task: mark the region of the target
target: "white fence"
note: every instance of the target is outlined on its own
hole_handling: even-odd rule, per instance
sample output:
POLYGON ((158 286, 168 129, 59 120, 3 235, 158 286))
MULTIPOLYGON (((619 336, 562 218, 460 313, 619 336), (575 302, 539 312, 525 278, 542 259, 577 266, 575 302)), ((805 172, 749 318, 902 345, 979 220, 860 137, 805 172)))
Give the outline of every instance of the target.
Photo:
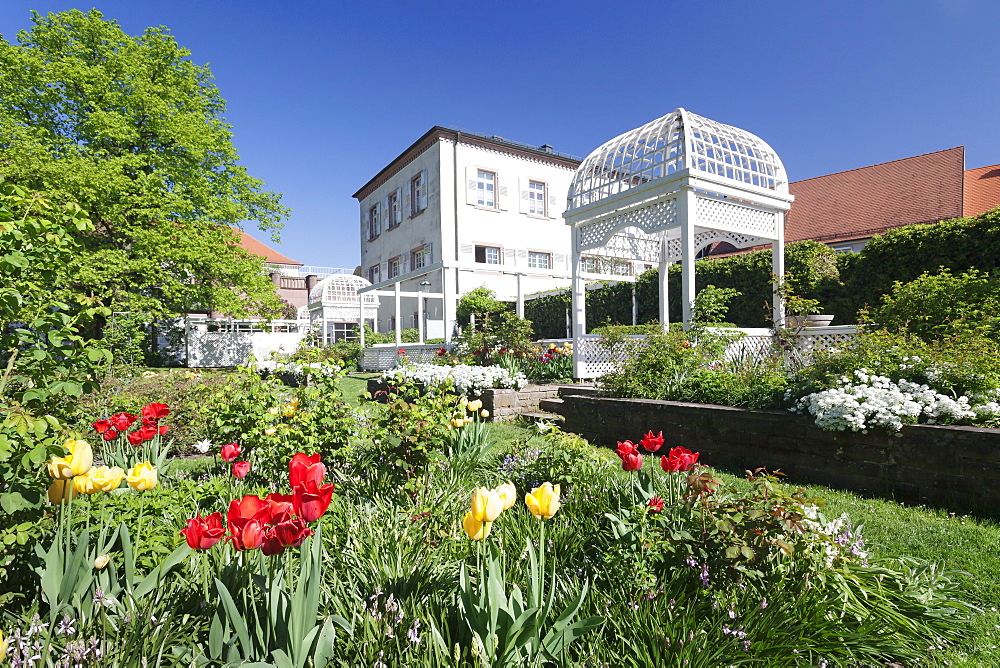
POLYGON ((360 365, 361 370, 374 371, 383 371, 396 368, 404 358, 410 362, 419 363, 426 363, 434 361, 438 356, 438 351, 442 349, 442 344, 378 344, 364 349, 360 365))
POLYGON ((308 331, 308 323, 294 320, 257 321, 199 318, 189 318, 186 327, 186 346, 187 366, 194 368, 237 366, 246 363, 252 354, 256 360, 269 359, 272 352, 290 353, 294 351, 308 331))

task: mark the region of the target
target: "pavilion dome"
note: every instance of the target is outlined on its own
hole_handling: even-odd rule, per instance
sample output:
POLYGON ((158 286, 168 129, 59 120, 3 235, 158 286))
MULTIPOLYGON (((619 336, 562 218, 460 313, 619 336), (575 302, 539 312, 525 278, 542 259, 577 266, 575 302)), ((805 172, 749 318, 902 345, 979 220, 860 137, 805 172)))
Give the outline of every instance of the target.
POLYGON ((776 152, 760 138, 742 129, 717 122, 679 108, 666 115, 608 141, 587 156, 577 170, 569 190, 568 212, 591 205, 656 180, 668 178, 674 173, 687 169, 693 177, 701 173, 720 177, 744 188, 748 186, 788 194, 787 172, 776 152))
MULTIPOLYGON (((309 303, 340 304, 359 304, 358 290, 370 286, 370 282, 362 277, 351 274, 334 274, 318 282, 311 290, 309 296, 309 303)), ((377 304, 377 296, 370 294, 364 294, 365 304, 377 304)))

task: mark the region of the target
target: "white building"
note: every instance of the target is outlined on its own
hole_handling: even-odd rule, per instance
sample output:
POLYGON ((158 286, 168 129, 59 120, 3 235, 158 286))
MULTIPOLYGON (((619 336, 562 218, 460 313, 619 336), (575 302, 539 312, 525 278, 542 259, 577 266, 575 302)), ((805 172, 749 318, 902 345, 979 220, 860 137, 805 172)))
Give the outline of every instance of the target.
POLYGON ((426 338, 451 338, 455 328, 455 309, 460 296, 483 284, 494 291, 499 299, 515 302, 522 316, 524 295, 571 285, 571 231, 562 218, 568 189, 580 160, 554 152, 550 146, 532 147, 503 139, 435 126, 384 168, 353 195, 360 203, 361 264, 363 276, 373 284, 361 292, 377 292, 381 302, 372 326, 376 331, 397 333, 404 328, 418 328, 426 338), (419 322, 418 304, 423 304, 423 322, 419 322))

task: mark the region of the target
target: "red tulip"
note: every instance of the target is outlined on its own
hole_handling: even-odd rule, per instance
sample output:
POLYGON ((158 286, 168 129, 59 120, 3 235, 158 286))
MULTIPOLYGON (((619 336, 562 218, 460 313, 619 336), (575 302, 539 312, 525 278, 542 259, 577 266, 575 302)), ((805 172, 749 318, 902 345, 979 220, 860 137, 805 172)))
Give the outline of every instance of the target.
POLYGON ((663 499, 654 495, 652 498, 650 498, 647 504, 648 512, 653 513, 657 513, 662 511, 665 503, 663 499))
POLYGON ((233 462, 242 452, 241 447, 236 443, 229 443, 222 446, 221 449, 220 455, 223 460, 227 462, 233 462))
POLYGON ((273 527, 264 534, 264 538, 260 546, 262 553, 268 556, 272 556, 281 554, 286 550, 286 546, 282 545, 275 532, 273 527))
POLYGON ((112 428, 110 428, 103 432, 102 436, 105 441, 111 441, 118 437, 119 432, 112 428))
POLYGON ((307 480, 293 490, 293 504, 296 514, 306 522, 315 521, 325 513, 331 501, 335 485, 331 483, 321 486, 311 480, 307 480))
POLYGON ((290 483, 293 489, 299 486, 307 480, 311 480, 318 485, 322 484, 323 478, 325 477, 326 467, 320 460, 321 454, 316 454, 309 456, 302 453, 297 453, 288 463, 290 483))
POLYGON ((257 549, 261 546, 265 538, 264 523, 257 519, 236 519, 230 521, 229 529, 232 535, 231 539, 235 548, 240 551, 257 549))
POLYGON ((624 442, 618 442, 618 448, 615 452, 621 458, 623 470, 628 471, 632 471, 641 470, 643 457, 629 440, 624 442))
POLYGON ((123 412, 112 415, 109 419, 110 425, 120 432, 127 431, 136 420, 138 416, 123 412))
POLYGON ((154 402, 145 406, 140 410, 144 419, 158 420, 169 415, 170 411, 167 405, 154 402))
POLYGON ((269 510, 272 524, 275 524, 289 520, 294 512, 293 499, 293 495, 284 495, 272 493, 267 496, 265 500, 269 506, 269 510))
POLYGON ((253 519, 257 520, 263 524, 269 523, 271 519, 271 506, 266 500, 254 495, 246 495, 238 500, 232 500, 227 514, 227 518, 231 527, 235 521, 253 519))
POLYGON ((277 524, 273 527, 273 531, 281 544, 286 547, 297 547, 301 545, 306 538, 314 534, 314 531, 306 526, 305 522, 300 518, 295 518, 277 524))
POLYGON ((142 443, 143 439, 142 437, 141 430, 137 430, 127 434, 127 438, 130 444, 137 446, 142 443))
POLYGON ((169 429, 169 425, 161 425, 157 427, 157 433, 162 436, 162 435, 166 434, 169 429))
POLYGON ((93 422, 93 427, 98 434, 104 434, 107 430, 111 428, 111 421, 107 419, 97 420, 94 424, 93 422))
POLYGON ((700 453, 695 453, 685 448, 677 446, 671 449, 668 455, 661 457, 661 466, 665 472, 689 471, 697 463, 700 453))
POLYGON ((199 515, 187 521, 187 527, 179 532, 184 535, 189 546, 193 549, 200 550, 209 549, 224 536, 225 529, 222 525, 221 512, 216 512, 204 518, 199 515))
POLYGON ((250 462, 246 461, 241 461, 232 463, 232 475, 238 479, 244 479, 249 472, 251 467, 250 462))
POLYGON ((655 452, 663 446, 664 440, 662 430, 655 437, 650 429, 640 442, 644 449, 650 452, 655 452))
POLYGON ((150 440, 157 436, 159 432, 157 427, 150 425, 140 427, 137 431, 143 441, 150 440))

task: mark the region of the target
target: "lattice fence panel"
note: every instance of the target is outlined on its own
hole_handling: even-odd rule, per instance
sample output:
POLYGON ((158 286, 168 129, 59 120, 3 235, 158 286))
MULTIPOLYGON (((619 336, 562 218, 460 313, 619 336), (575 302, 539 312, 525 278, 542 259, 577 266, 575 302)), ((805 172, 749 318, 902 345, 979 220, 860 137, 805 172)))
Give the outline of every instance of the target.
POLYGON ((398 346, 391 344, 374 346, 365 348, 362 354, 361 369, 371 371, 384 371, 393 369, 399 366, 404 358, 413 363, 429 363, 435 361, 438 357, 437 352, 441 349, 442 345, 418 344, 402 344, 398 346), (405 351, 405 355, 398 352, 405 351))
POLYGON ((697 224, 700 227, 739 232, 774 239, 776 235, 776 216, 774 212, 766 211, 728 201, 700 196, 696 198, 697 224))

